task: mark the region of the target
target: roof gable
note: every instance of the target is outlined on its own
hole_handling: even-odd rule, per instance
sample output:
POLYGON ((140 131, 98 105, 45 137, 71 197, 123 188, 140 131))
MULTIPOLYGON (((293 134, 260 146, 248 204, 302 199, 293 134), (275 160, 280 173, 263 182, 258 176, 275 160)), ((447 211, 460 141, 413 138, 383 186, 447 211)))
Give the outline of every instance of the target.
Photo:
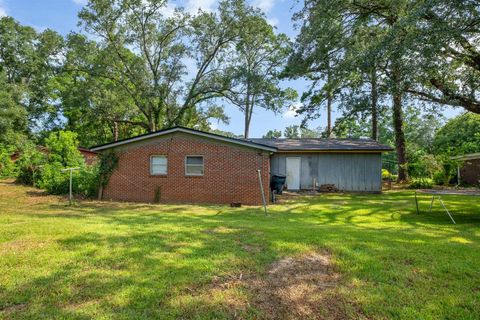
POLYGON ((253 148, 268 151, 273 152, 277 151, 277 148, 273 146, 261 144, 252 141, 241 139, 227 137, 211 133, 206 132, 183 127, 178 126, 174 127, 149 133, 118 141, 92 147, 90 150, 95 151, 100 151, 127 144, 134 142, 150 139, 156 137, 158 137, 177 132, 180 132, 211 139, 220 141, 239 145, 253 148))

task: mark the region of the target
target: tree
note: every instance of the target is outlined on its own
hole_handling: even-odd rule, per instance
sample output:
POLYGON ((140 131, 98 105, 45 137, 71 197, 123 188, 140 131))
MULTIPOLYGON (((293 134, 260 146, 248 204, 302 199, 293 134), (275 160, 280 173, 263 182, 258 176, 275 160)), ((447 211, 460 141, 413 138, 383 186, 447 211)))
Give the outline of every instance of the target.
POLYGON ((471 112, 480 113, 480 94, 479 90, 480 78, 480 26, 478 22, 480 10, 477 1, 422 1, 415 4, 401 22, 404 27, 403 30, 409 30, 405 34, 405 40, 402 44, 415 59, 410 59, 410 61, 418 71, 416 80, 408 86, 407 91, 415 97, 425 101, 462 107, 471 112))
POLYGON ((289 105, 296 96, 296 92, 291 88, 284 89, 280 88, 278 76, 290 52, 290 44, 288 38, 285 34, 275 34, 273 27, 269 25, 263 13, 257 9, 246 5, 243 0, 238 4, 239 21, 241 28, 234 46, 225 59, 228 65, 228 71, 232 87, 225 91, 224 96, 227 100, 237 106, 244 114, 244 138, 248 138, 251 120, 254 109, 258 107, 274 111, 278 111, 289 105))
POLYGON ((298 111, 300 113, 306 113, 309 120, 320 116, 317 107, 325 105, 327 112, 327 120, 326 135, 330 137, 332 130, 332 119, 331 115, 333 102, 335 95, 339 93, 339 85, 334 74, 338 69, 336 67, 343 54, 337 49, 341 47, 345 40, 341 35, 342 26, 333 15, 323 15, 327 8, 323 8, 321 4, 317 4, 313 1, 306 1, 303 9, 294 16, 294 20, 302 22, 300 33, 296 38, 295 51, 290 57, 282 76, 292 78, 303 77, 311 81, 311 85, 308 91, 303 94, 301 98, 303 105, 298 111))
POLYGON ((218 60, 220 53, 234 40, 236 35, 234 31, 236 27, 235 8, 224 2, 219 5, 219 13, 200 12, 195 16, 191 17, 181 10, 175 10, 172 16, 165 16, 166 0, 119 0, 115 1, 103 0, 92 0, 80 13, 81 22, 87 31, 101 39, 102 48, 111 53, 110 61, 115 62, 100 75, 114 81, 122 87, 142 115, 142 119, 136 124, 148 131, 154 131, 164 127, 182 124, 187 125, 190 120, 197 121, 196 113, 200 111, 197 107, 202 103, 218 96, 225 88, 225 83, 218 77, 224 65, 218 60), (194 61, 195 69, 191 80, 187 81, 187 63, 189 59, 194 61))
POLYGON ((264 136, 263 134, 263 138, 271 138, 269 139, 276 138, 280 138, 282 136, 282 132, 279 130, 273 129, 275 130, 269 130, 264 136))
POLYGON ((0 143, 4 146, 12 146, 19 147, 24 139, 25 139, 28 132, 28 115, 26 110, 20 103, 23 91, 14 84, 7 83, 4 72, 0 72, 0 143))
POLYGON ((448 121, 435 135, 433 142, 433 149, 436 154, 459 155, 480 152, 480 115, 467 112, 448 121))
POLYGON ((15 92, 15 103, 25 109, 28 114, 28 129, 39 128, 49 125, 55 113, 54 103, 56 98, 54 80, 61 62, 59 54, 63 46, 63 38, 55 32, 48 29, 38 34, 33 28, 21 25, 10 17, 2 17, 0 21, 0 65, 1 81, 10 87, 10 92, 15 92))
MULTIPOLYGON (((407 52, 402 43, 405 38, 406 27, 402 23, 404 18, 413 5, 412 1, 406 0, 394 2, 376 1, 361 1, 339 0, 334 6, 330 1, 324 0, 316 1, 306 1, 302 11, 296 17, 303 21, 302 29, 297 41, 299 49, 297 53, 291 60, 291 70, 286 70, 294 74, 309 75, 315 81, 324 80, 325 84, 319 92, 328 93, 339 89, 338 83, 343 83, 347 88, 350 82, 344 79, 357 78, 365 74, 369 75, 369 81, 371 85, 371 95, 373 122, 376 121, 376 103, 378 94, 376 90, 377 72, 380 62, 384 62, 384 74, 388 77, 386 83, 392 98, 393 122, 398 163, 398 181, 408 181, 406 149, 403 125, 403 100, 409 78, 413 77, 414 69, 408 68, 412 65, 405 63, 407 52), (357 65, 362 66, 359 72, 355 70, 357 65)), ((307 105, 306 113, 314 113, 314 109, 307 105)), ((377 130, 375 128, 371 131, 373 136, 377 130)))
POLYGON ((129 137, 133 135, 142 133, 142 129, 138 125, 142 119, 142 114, 135 106, 132 99, 119 83, 107 77, 100 76, 116 61, 110 60, 111 54, 95 42, 83 35, 72 33, 67 36, 64 57, 64 63, 60 74, 57 78, 58 97, 60 101, 58 113, 65 119, 63 129, 78 132, 81 145, 89 146, 129 137))
POLYGON ((285 138, 300 138, 300 132, 299 134, 300 128, 300 126, 296 125, 291 125, 287 127, 286 127, 284 131, 284 134, 285 138))

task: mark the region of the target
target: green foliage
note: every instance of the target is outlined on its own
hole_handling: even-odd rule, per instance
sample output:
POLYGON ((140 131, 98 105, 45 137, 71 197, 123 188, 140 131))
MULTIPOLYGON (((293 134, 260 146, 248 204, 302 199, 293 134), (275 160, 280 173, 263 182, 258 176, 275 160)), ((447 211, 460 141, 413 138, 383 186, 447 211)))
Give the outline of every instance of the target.
POLYGON ((447 155, 436 156, 437 166, 437 170, 433 174, 433 179, 435 182, 435 184, 442 185, 449 185, 457 173, 457 168, 458 164, 457 161, 453 160, 447 155))
POLYGON ((434 138, 433 145, 434 152, 437 154, 444 154, 453 156, 456 155, 461 155, 471 153, 480 152, 480 114, 465 113, 448 121, 436 134, 434 138))
MULTIPOLYGON (((50 194, 56 194, 60 195, 69 193, 69 171, 62 172, 63 168, 59 162, 47 163, 42 169, 41 178, 38 183, 38 187, 46 190, 50 194)), ((98 191, 99 167, 97 164, 92 166, 83 166, 77 171, 72 171, 72 193, 86 197, 95 197, 98 191)))
POLYGON ((58 132, 52 132, 45 141, 46 143, 45 149, 41 149, 32 143, 28 144, 20 151, 21 155, 17 162, 18 172, 17 181, 25 184, 34 185, 46 190, 49 194, 67 194, 69 191, 69 172, 61 170, 70 167, 79 167, 79 170, 73 171, 72 178, 72 191, 76 194, 86 197, 93 197, 97 192, 99 184, 99 165, 89 166, 85 166, 83 157, 77 149, 78 143, 75 133, 67 131, 60 131, 58 132))
POLYGON ((412 189, 429 189, 433 187, 433 180, 429 178, 414 178, 410 181, 409 188, 412 189))
POLYGON ((98 164, 94 164, 96 165, 86 166, 82 167, 78 173, 74 176, 75 178, 73 181, 73 192, 84 197, 91 198, 95 197, 98 193, 99 183, 99 178, 100 174, 99 169, 100 169, 98 164))
POLYGON ((382 169, 381 176, 382 174, 382 179, 391 179, 392 175, 387 169, 382 169))
POLYGON ((10 17, 2 17, 0 21, 0 63, 1 77, 6 76, 0 81, 6 81, 0 87, 0 101, 9 100, 10 118, 15 118, 21 125, 14 129, 18 132, 26 131, 26 123, 25 112, 28 112, 28 123, 30 128, 51 126, 52 118, 57 116, 55 105, 56 101, 54 80, 61 62, 60 52, 63 45, 63 38, 54 31, 47 29, 42 32, 36 32, 34 28, 27 26, 23 26, 10 17), (7 97, 4 92, 8 92, 7 97))
POLYGON ((286 127, 284 131, 284 134, 285 138, 300 138, 300 126, 296 125, 291 125, 287 127, 286 127))
POLYGON ((53 163, 57 162, 64 167, 71 167, 80 166, 84 164, 84 159, 79 150, 78 149, 78 145, 77 134, 73 132, 69 131, 59 131, 57 132, 53 132, 46 138, 45 142, 45 146, 48 152, 47 158, 49 163, 53 163))
POLYGON ((245 1, 232 1, 235 14, 240 28, 234 32, 238 35, 234 42, 234 46, 226 58, 227 72, 231 88, 221 93, 227 100, 237 106, 244 114, 244 137, 249 138, 249 128, 253 111, 257 107, 277 112, 289 106, 297 96, 296 91, 290 88, 284 89, 280 86, 279 75, 291 50, 289 38, 284 34, 276 34, 273 26, 268 23, 264 14, 259 10, 247 5, 245 1))
POLYGON ((100 176, 102 172, 106 167, 105 161, 100 161, 100 164, 92 166, 86 166, 82 155, 78 150, 77 134, 67 131, 60 131, 58 132, 52 132, 46 140, 46 147, 48 151, 48 163, 42 168, 41 177, 38 186, 44 189, 49 193, 54 194, 65 194, 69 192, 69 171, 62 171, 62 169, 73 167, 79 167, 79 170, 72 171, 72 192, 86 197, 92 197, 96 195, 99 185, 100 176))
POLYGON ((104 187, 106 187, 111 176, 118 165, 118 155, 113 151, 111 149, 100 154, 99 169, 99 186, 104 187))
MULTIPOLYGON (((101 40, 99 44, 103 49, 95 64, 81 63, 82 66, 88 66, 88 74, 103 78, 111 79, 118 88, 118 97, 127 96, 128 102, 137 110, 135 118, 115 118, 118 122, 138 126, 144 130, 151 131, 175 125, 191 125, 208 122, 206 114, 209 108, 206 102, 220 96, 230 85, 228 79, 224 79, 222 54, 231 48, 234 39, 238 38, 239 25, 236 8, 237 2, 223 1, 219 4, 219 11, 214 13, 200 11, 193 16, 178 8, 170 15, 166 14, 167 1, 159 0, 144 1, 132 0, 92 0, 79 12, 80 22, 86 31, 101 40), (187 61, 195 60, 193 64, 187 67, 187 61), (189 75, 194 74, 191 78, 187 78, 187 68, 189 75)), ((207 115, 225 117, 217 112, 213 112, 207 115)), ((122 102, 115 97, 114 101, 122 102)), ((105 103, 103 110, 107 110, 105 103)))
POLYGON ((19 159, 15 163, 18 171, 17 176, 17 181, 23 184, 36 186, 38 181, 40 178, 41 171, 46 162, 46 156, 44 152, 39 151, 37 147, 33 142, 29 142, 23 146, 20 150, 20 155, 19 159))
POLYGON ((11 159, 11 155, 13 154, 13 150, 12 148, 2 147, 0 145, 0 178, 8 178, 16 176, 17 172, 17 168, 15 164, 11 159))
POLYGON ((264 136, 263 134, 263 138, 280 138, 282 136, 282 132, 279 130, 273 129, 275 130, 269 130, 264 136))
POLYGON ((0 66, 0 143, 6 145, 21 145, 20 140, 23 140, 27 132, 28 118, 28 114, 24 107, 20 104, 22 91, 15 85, 7 82, 7 78, 4 72, 1 72, 1 64, 0 66))
POLYGON ((441 170, 435 172, 432 179, 433 179, 435 185, 444 185, 446 178, 445 173, 441 170))
POLYGON ((44 189, 51 194, 67 194, 69 191, 69 173, 60 171, 64 168, 61 163, 57 162, 52 163, 48 163, 43 166, 41 172, 41 176, 37 184, 38 188, 44 189))
POLYGON ((287 138, 327 138, 325 134, 325 130, 324 132, 321 127, 319 127, 315 129, 311 129, 306 127, 302 127, 298 125, 291 125, 287 127, 286 127, 284 131, 284 136, 287 138))
POLYGON ((426 153, 423 149, 419 149, 414 152, 409 152, 409 161, 407 171, 408 169, 409 176, 414 177, 425 177, 432 178, 435 172, 441 170, 441 163, 438 158, 431 154, 426 153))
POLYGON ((212 133, 223 136, 233 138, 243 138, 243 135, 236 135, 235 133, 218 129, 213 129, 215 130, 208 130, 212 133))

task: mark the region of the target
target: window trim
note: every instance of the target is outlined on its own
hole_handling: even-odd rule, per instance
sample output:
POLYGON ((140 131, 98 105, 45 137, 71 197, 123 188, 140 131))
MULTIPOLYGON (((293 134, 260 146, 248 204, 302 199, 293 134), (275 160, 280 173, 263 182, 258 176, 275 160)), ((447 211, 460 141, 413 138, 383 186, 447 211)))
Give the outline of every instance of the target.
POLYGON ((153 155, 150 155, 150 165, 149 163, 150 171, 150 175, 153 176, 166 176, 168 173, 168 159, 167 155, 157 154, 153 155), (162 157, 166 159, 166 168, 165 173, 153 173, 153 158, 156 157, 162 157))
POLYGON ((203 155, 185 155, 184 161, 185 169, 185 176, 204 176, 205 172, 205 168, 204 157, 203 155), (203 172, 202 174, 188 173, 187 170, 187 158, 190 157, 201 157, 202 159, 202 164, 203 172))

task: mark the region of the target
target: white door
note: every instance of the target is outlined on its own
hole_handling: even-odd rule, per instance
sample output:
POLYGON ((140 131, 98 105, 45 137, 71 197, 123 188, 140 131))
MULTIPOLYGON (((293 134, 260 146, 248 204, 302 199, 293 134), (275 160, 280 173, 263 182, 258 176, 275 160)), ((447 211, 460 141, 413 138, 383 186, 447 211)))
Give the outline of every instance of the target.
POLYGON ((301 159, 298 157, 287 157, 286 160, 286 179, 287 189, 290 190, 299 190, 300 188, 300 167, 301 159))

